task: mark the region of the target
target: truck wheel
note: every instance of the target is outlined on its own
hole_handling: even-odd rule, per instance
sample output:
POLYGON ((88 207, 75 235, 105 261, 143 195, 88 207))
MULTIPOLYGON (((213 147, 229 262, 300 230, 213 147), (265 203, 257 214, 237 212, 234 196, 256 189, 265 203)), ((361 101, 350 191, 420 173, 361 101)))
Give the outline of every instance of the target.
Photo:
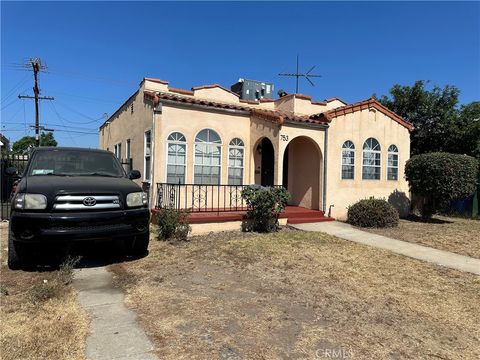
POLYGON ((18 247, 18 243, 16 246, 14 236, 11 230, 9 231, 8 240, 8 267, 13 270, 17 270, 21 268, 23 263, 20 254, 18 247))
POLYGON ((136 237, 133 241, 131 250, 131 254, 135 256, 141 256, 146 254, 148 249, 149 241, 149 235, 148 233, 145 235, 136 237))

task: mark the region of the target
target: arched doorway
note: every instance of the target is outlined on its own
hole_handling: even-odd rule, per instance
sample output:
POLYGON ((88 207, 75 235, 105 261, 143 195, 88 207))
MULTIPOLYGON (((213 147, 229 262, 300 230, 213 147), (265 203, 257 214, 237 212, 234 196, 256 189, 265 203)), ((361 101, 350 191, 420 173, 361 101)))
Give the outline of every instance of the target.
POLYGON ((257 144, 254 149, 255 178, 255 184, 259 184, 263 186, 274 186, 274 148, 272 143, 267 137, 261 139, 257 144))
POLYGON ((305 136, 301 136, 292 140, 285 149, 283 161, 283 186, 288 189, 291 195, 290 205, 299 206, 317 210, 321 208, 320 200, 321 198, 321 177, 320 179, 322 160, 322 156, 318 145, 311 139, 305 136))

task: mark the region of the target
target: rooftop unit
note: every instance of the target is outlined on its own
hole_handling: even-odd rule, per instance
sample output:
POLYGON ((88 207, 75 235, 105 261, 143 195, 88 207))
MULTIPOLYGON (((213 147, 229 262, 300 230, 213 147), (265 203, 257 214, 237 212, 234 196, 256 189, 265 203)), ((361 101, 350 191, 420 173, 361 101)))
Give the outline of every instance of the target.
POLYGON ((250 100, 258 100, 264 98, 273 98, 274 87, 273 83, 269 83, 265 82, 240 78, 237 83, 231 86, 231 90, 239 95, 241 99, 250 100))

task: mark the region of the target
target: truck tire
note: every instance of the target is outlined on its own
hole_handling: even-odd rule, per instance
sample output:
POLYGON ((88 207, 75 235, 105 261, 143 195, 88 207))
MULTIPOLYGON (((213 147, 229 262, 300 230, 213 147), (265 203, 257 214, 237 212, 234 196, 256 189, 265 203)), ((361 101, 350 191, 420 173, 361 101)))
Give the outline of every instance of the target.
POLYGON ((146 254, 147 254, 149 242, 149 232, 145 235, 139 236, 134 239, 132 245, 131 252, 130 250, 131 255, 136 256, 142 256, 146 254))
POLYGON ((9 231, 8 240, 8 267, 12 270, 17 270, 21 268, 22 268, 23 263, 20 252, 18 248, 18 245, 15 244, 15 239, 13 234, 11 230, 9 231))

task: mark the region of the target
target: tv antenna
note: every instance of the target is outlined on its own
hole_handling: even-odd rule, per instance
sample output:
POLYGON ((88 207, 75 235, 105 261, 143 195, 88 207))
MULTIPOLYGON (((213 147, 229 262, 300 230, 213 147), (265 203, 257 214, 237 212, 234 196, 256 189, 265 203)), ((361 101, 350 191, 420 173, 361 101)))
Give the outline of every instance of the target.
POLYGON ((297 53, 296 64, 296 73, 280 73, 277 75, 282 76, 296 77, 296 88, 295 93, 298 93, 299 85, 299 78, 304 77, 312 86, 316 86, 315 85, 311 79, 310 81, 310 78, 317 77, 321 77, 321 75, 311 74, 311 70, 312 72, 316 66, 316 65, 312 66, 306 73, 300 73, 299 70, 299 56, 297 53))

